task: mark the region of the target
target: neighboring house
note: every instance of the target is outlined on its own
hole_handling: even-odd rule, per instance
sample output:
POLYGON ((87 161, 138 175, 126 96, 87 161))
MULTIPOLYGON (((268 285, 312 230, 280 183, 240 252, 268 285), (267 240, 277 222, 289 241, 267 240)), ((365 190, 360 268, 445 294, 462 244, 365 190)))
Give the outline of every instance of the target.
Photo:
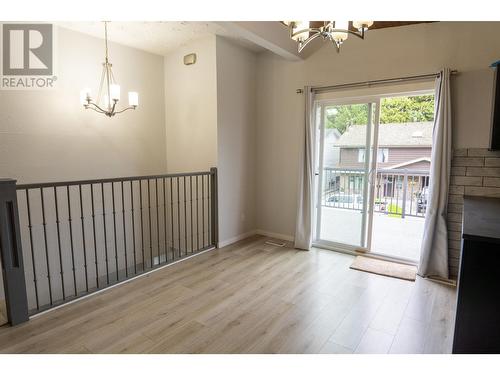
MULTIPOLYGON (((398 169, 429 170, 431 153, 433 122, 417 122, 413 123, 380 124, 379 129, 379 148, 377 160, 379 169, 398 169)), ((365 159, 366 126, 362 125, 354 125, 349 127, 345 133, 344 132, 334 145, 340 150, 340 159, 337 165, 340 168, 363 168, 365 159)))
MULTIPOLYGON (((377 158, 377 182, 376 197, 401 197, 403 193, 404 174, 406 173, 408 181, 407 188, 410 195, 414 195, 421 191, 423 187, 428 185, 428 173, 430 166, 433 122, 417 122, 411 123, 379 124, 379 146, 377 158)), ((363 184, 363 175, 366 153, 366 125, 353 125, 336 141, 333 147, 338 150, 339 158, 335 168, 345 170, 333 177, 329 182, 330 188, 355 194, 362 192, 363 184)))

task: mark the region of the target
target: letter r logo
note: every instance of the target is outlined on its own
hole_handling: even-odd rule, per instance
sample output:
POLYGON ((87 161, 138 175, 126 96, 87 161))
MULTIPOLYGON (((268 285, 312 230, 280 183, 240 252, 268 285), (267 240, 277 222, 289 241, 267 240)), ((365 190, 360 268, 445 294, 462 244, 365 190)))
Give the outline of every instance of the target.
POLYGON ((53 32, 51 24, 3 24, 2 34, 3 56, 3 75, 20 75, 24 76, 31 75, 53 75, 53 32))

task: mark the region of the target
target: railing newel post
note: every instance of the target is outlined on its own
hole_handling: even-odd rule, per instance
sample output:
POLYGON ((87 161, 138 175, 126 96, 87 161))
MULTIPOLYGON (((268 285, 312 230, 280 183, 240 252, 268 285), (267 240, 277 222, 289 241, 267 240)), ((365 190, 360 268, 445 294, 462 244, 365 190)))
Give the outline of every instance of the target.
POLYGON ((211 218, 212 224, 211 228, 212 236, 212 244, 217 248, 219 247, 218 228, 218 176, 216 167, 212 167, 210 170, 211 182, 211 190, 210 188, 211 196, 211 218))
POLYGON ((2 270, 8 322, 12 325, 16 325, 25 322, 29 320, 27 294, 24 270, 19 218, 17 198, 16 180, 10 179, 0 179, 0 247, 2 263, 2 270))

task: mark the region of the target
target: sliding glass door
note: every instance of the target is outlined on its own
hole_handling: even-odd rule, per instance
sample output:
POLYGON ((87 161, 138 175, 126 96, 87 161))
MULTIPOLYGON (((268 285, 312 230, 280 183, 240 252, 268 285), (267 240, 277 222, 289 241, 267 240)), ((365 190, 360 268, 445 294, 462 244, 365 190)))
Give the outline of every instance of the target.
POLYGON ((371 201, 373 197, 373 187, 370 183, 373 169, 372 156, 375 147, 374 143, 376 130, 374 124, 378 122, 378 102, 358 100, 349 102, 333 101, 318 103, 316 108, 318 131, 318 136, 316 200, 316 242, 356 250, 367 251, 369 247, 369 237, 371 222, 371 201))
POLYGON ((378 96, 353 100, 325 100, 316 102, 317 149, 316 156, 316 208, 314 241, 316 245, 343 250, 367 252, 385 258, 416 263, 419 259, 424 220, 427 202, 431 155, 434 99, 432 92, 421 91, 410 94, 378 96))

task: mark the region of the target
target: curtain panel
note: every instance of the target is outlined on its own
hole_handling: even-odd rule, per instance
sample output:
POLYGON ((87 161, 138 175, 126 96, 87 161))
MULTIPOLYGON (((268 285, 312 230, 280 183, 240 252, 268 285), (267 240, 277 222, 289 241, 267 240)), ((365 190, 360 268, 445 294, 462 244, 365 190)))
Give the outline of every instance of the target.
POLYGON ((434 122, 429 187, 429 194, 424 225, 424 229, 419 268, 418 272, 421 277, 432 277, 449 278, 448 256, 448 238, 446 217, 447 213, 448 191, 450 178, 452 147, 452 124, 451 113, 450 68, 442 69, 436 80, 435 97, 435 117, 434 122))
POLYGON ((295 241, 294 247, 301 249, 308 250, 312 247, 313 231, 314 203, 314 180, 315 176, 314 165, 315 133, 314 108, 314 94, 311 90, 311 86, 306 86, 304 90, 305 95, 304 142, 302 148, 299 167, 299 176, 298 203, 296 220, 295 241))

